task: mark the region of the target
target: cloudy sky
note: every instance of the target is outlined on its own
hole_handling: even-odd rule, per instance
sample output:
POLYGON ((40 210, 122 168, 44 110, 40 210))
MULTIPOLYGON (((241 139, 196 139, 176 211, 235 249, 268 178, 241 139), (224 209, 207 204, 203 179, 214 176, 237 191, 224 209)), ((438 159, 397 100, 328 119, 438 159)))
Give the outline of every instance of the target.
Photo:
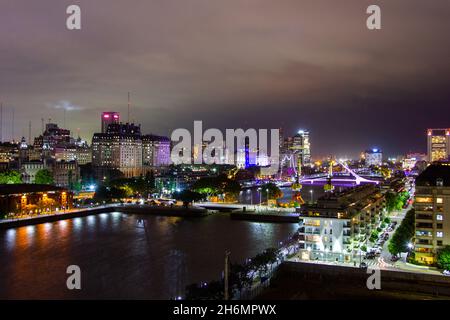
POLYGON ((339 0, 81 0, 0 0, 0 99, 3 103, 3 139, 11 139, 12 108, 15 114, 15 138, 28 137, 28 122, 32 120, 32 134, 39 134, 42 118, 62 123, 66 109, 66 126, 90 141, 93 132, 100 131, 100 111, 119 111, 126 121, 127 107, 127 92, 131 90, 132 102, 131 119, 142 124, 143 131, 169 135, 174 128, 192 128, 193 120, 204 120, 204 127, 233 128, 284 128, 285 133, 292 133, 301 128, 311 130, 313 157, 331 154, 354 156, 361 150, 375 146, 383 148, 389 156, 412 151, 426 151, 425 128, 430 127, 450 127, 450 1, 398 0, 393 1, 339 0), (68 31, 65 26, 66 9, 71 4, 80 5, 82 12, 82 31, 68 31), (366 7, 371 4, 379 4, 382 10, 382 30, 372 32, 366 28, 366 7))

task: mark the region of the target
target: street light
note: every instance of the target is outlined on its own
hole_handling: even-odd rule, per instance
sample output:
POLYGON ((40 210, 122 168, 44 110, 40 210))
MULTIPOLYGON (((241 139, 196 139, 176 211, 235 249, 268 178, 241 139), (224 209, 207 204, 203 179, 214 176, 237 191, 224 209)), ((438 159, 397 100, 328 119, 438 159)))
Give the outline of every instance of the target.
POLYGON ((267 195, 267 210, 269 207, 269 189, 268 188, 266 189, 267 195))
POLYGON ((257 189, 259 193, 259 207, 261 208, 262 197, 262 193, 261 190, 263 189, 259 188, 257 189))
POLYGON ((313 191, 311 188, 310 192, 311 198, 311 204, 313 201, 313 191))

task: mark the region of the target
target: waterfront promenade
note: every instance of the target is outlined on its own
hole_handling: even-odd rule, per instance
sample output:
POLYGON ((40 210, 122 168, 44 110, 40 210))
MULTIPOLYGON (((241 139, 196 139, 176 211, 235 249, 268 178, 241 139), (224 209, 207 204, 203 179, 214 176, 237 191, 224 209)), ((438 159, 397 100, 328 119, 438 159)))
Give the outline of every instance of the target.
POLYGON ((149 205, 127 204, 107 204, 98 206, 86 208, 80 208, 56 211, 51 213, 31 216, 24 216, 14 219, 4 219, 0 220, 0 229, 12 228, 29 225, 33 225, 78 217, 82 217, 102 213, 107 213, 117 211, 133 214, 144 214, 165 216, 188 217, 203 217, 209 214, 206 209, 191 207, 187 208, 178 206, 168 207, 153 206, 149 205))

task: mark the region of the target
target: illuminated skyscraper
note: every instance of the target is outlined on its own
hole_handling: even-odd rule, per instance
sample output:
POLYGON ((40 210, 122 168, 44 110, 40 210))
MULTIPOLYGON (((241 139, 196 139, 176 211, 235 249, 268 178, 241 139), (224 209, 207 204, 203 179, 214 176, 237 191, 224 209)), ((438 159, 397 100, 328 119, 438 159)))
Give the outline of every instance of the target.
POLYGON ((365 163, 367 167, 372 166, 381 166, 383 161, 382 150, 381 150, 377 148, 372 148, 374 149, 366 150, 364 153, 365 163))
POLYGON ((101 127, 102 133, 106 133, 108 128, 108 125, 111 124, 118 124, 120 119, 120 116, 118 112, 102 112, 101 119, 101 127))
POLYGON ((288 148, 291 149, 293 153, 297 155, 297 157, 301 159, 301 164, 304 166, 310 165, 311 161, 311 156, 309 136, 309 131, 301 130, 299 130, 297 134, 294 136, 289 144, 288 148))
POLYGON ((428 129, 428 158, 430 162, 444 160, 448 160, 450 153, 450 129, 428 129))

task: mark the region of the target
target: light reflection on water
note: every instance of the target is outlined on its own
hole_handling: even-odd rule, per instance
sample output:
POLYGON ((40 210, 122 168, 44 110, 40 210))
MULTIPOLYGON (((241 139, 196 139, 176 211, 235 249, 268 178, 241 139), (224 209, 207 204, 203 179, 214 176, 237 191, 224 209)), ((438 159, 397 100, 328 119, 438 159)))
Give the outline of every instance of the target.
POLYGON ((183 294, 186 285, 196 282, 214 280, 220 278, 223 268, 224 251, 230 250, 232 262, 241 262, 268 247, 275 246, 290 236, 297 228, 297 224, 273 224, 230 220, 228 216, 220 214, 201 218, 187 219, 176 217, 139 216, 113 212, 19 228, 0 231, 0 298, 134 298, 165 299, 183 294), (65 290, 66 269, 69 264, 79 265, 82 271, 82 290, 78 292, 65 290))

